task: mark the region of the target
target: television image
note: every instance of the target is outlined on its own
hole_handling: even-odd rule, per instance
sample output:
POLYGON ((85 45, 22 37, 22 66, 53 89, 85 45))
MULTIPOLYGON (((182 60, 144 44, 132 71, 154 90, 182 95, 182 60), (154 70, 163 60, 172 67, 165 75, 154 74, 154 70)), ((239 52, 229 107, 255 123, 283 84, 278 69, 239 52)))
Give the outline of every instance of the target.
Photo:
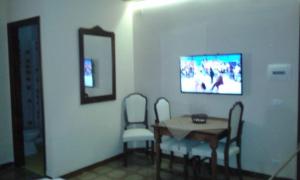
POLYGON ((92 59, 90 58, 85 58, 84 61, 84 86, 87 87, 94 87, 95 83, 94 82, 94 64, 92 59))
POLYGON ((180 57, 180 83, 182 93, 195 93, 218 94, 223 94, 242 95, 242 53, 237 53, 235 54, 226 54, 204 55, 200 55, 184 56, 180 57))

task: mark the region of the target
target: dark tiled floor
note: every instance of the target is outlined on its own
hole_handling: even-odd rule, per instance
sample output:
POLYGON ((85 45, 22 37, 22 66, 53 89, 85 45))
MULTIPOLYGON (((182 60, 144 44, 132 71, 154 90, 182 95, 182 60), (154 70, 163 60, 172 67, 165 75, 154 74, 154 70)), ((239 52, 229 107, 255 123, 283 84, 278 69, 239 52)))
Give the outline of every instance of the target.
POLYGON ((31 180, 41 178, 41 176, 35 174, 29 171, 22 168, 8 167, 7 167, 0 170, 0 180, 31 180))
MULTIPOLYGON (((122 159, 119 159, 94 168, 71 177, 65 178, 72 180, 155 180, 155 168, 154 164, 152 164, 150 159, 146 158, 145 154, 141 153, 134 153, 129 156, 128 166, 123 168, 122 159)), ((0 180, 28 180, 37 179, 40 177, 28 171, 23 169, 14 168, 13 167, 0 170, 0 180)), ((184 178, 182 173, 183 171, 183 167, 181 163, 175 163, 173 168, 174 172, 172 173, 165 170, 161 172, 161 180, 183 180, 184 178)), ((168 160, 164 159, 162 161, 162 169, 168 169, 168 160)), ((244 175, 244 180, 263 180, 251 177, 245 177, 244 175)), ((196 179, 192 176, 192 172, 191 168, 189 172, 190 175, 189 179, 191 180, 196 179)), ((239 179, 235 176, 231 176, 231 180, 235 180, 239 179)), ((217 179, 224 179, 220 173, 217 179)), ((204 166, 203 171, 204 176, 208 172, 204 172, 206 168, 204 166)), ((207 178, 197 178, 200 179, 209 179, 207 178)))
MULTIPOLYGON (((122 160, 120 159, 95 168, 72 177, 66 179, 75 180, 155 180, 155 166, 151 163, 150 159, 146 158, 145 154, 139 153, 134 153, 130 155, 127 167, 123 167, 122 160)), ((184 180, 183 171, 183 167, 181 163, 175 163, 173 168, 174 172, 167 171, 168 169, 168 160, 164 159, 162 161, 162 168, 167 170, 161 171, 161 180, 184 180)), ((263 180, 252 177, 244 177, 244 180, 263 180)), ((194 180, 191 168, 189 172, 190 176, 189 179, 194 180)), ((230 180, 236 180, 238 179, 235 175, 230 180)), ((221 174, 217 179, 224 179, 221 174)), ((196 178, 199 179, 210 179, 208 178, 196 178)), ((204 175, 209 173, 203 172, 204 175)), ((205 167, 202 169, 205 171, 205 167)))

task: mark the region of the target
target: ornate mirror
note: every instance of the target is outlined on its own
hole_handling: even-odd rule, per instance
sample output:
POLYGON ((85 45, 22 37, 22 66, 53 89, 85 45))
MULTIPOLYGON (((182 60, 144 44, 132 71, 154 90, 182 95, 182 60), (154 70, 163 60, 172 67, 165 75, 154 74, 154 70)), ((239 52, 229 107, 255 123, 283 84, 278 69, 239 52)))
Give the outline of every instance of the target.
POLYGON ((79 28, 79 46, 80 80, 80 88, 81 104, 93 103, 103 101, 114 100, 116 96, 115 75, 115 40, 114 33, 103 30, 101 27, 97 26, 89 29, 85 28, 79 28))

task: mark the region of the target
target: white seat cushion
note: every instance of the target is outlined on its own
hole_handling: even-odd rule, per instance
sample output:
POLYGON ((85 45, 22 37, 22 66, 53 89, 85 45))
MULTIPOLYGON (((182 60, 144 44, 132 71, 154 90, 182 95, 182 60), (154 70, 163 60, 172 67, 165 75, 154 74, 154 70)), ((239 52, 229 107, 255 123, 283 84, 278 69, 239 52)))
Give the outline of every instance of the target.
POLYGON ((220 140, 219 141, 219 142, 224 143, 226 143, 227 139, 227 137, 225 137, 220 140))
POLYGON ((190 153, 191 148, 201 143, 198 141, 196 141, 184 139, 182 140, 176 140, 176 142, 174 142, 171 148, 171 149, 174 153, 176 157, 177 156, 183 157, 185 155, 190 153))
POLYGON ((163 136, 162 138, 162 142, 160 144, 160 148, 164 153, 168 153, 168 154, 170 153, 172 149, 172 146, 175 142, 176 144, 176 139, 175 139, 171 137, 163 136))
POLYGON ((123 137, 123 142, 134 141, 139 141, 154 140, 154 135, 150 130, 142 128, 132 128, 134 129, 130 129, 124 130, 123 137))
MULTIPOLYGON (((204 143, 202 144, 201 144, 192 148, 191 153, 192 156, 196 156, 197 155, 201 157, 211 157, 211 149, 208 143, 204 143)), ((224 160, 224 153, 225 143, 222 143, 220 142, 216 151, 217 153, 217 158, 223 160, 224 160)), ((237 154, 240 152, 240 148, 234 144, 231 144, 229 148, 229 156, 237 154)))

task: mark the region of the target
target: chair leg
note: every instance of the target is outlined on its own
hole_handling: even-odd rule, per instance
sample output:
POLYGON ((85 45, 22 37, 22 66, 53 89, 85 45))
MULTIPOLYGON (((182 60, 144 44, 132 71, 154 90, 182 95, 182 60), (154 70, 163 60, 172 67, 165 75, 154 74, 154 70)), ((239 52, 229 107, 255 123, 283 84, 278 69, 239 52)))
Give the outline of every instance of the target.
POLYGON ((209 162, 208 173, 211 174, 212 174, 212 171, 211 166, 212 162, 211 158, 209 158, 209 162))
POLYGON ((194 179, 197 179, 198 175, 198 172, 201 172, 201 158, 198 156, 194 156, 191 161, 192 161, 192 167, 193 171, 194 179))
POLYGON ((148 158, 149 154, 149 141, 146 141, 146 155, 148 158))
POLYGON ((127 142, 124 142, 123 145, 123 166, 127 167, 127 157, 128 151, 127 142))
POLYGON ((189 159, 188 158, 188 154, 187 154, 185 155, 184 156, 184 175, 185 179, 188 179, 188 163, 189 159))
POLYGON ((237 164, 238 168, 239 178, 241 180, 243 179, 242 171, 241 162, 241 155, 239 152, 236 156, 237 164))
POLYGON ((151 160, 154 165, 154 141, 151 141, 151 160))
POLYGON ((211 165, 212 161, 211 158, 205 157, 202 159, 201 158, 201 163, 202 163, 206 165, 205 167, 207 170, 207 172, 210 176, 212 173, 211 165), (207 160, 208 158, 208 167, 205 163, 205 160, 207 160))
POLYGON ((173 168, 173 163, 174 157, 174 153, 172 150, 170 154, 169 168, 171 171, 173 168))
POLYGON ((157 141, 156 143, 156 147, 155 145, 156 151, 155 150, 156 156, 156 166, 155 164, 156 168, 155 166, 156 172, 156 178, 154 179, 159 180, 160 180, 160 176, 161 164, 161 160, 162 156, 161 158, 162 153, 161 149, 159 150, 157 149, 159 149, 157 145, 157 141))
POLYGON ((229 180, 230 176, 229 178, 230 174, 229 176, 229 159, 228 155, 224 155, 225 157, 224 158, 225 172, 225 176, 227 180, 229 180))

